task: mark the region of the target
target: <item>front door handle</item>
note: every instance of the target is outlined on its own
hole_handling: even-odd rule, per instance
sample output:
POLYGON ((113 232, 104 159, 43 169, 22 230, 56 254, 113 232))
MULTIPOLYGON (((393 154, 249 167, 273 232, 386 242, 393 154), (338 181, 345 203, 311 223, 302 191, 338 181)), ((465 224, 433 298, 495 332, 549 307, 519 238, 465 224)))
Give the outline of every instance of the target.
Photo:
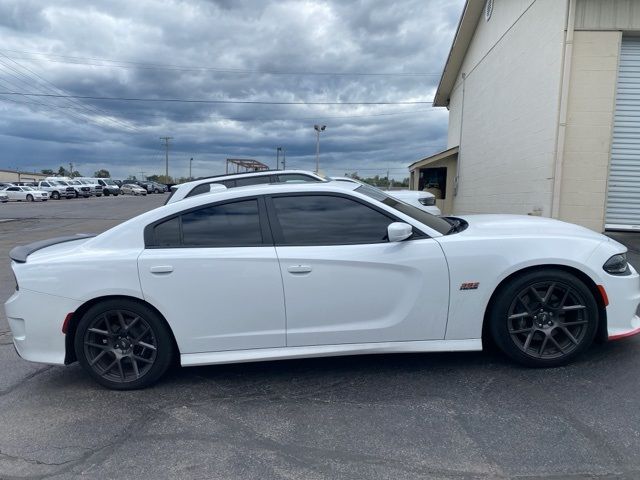
POLYGON ((167 274, 172 272, 173 271, 173 267, 169 265, 162 265, 158 266, 154 266, 150 267, 150 272, 156 274, 167 274))
POLYGON ((294 266, 289 266, 287 269, 289 273, 296 274, 304 274, 309 273, 313 270, 310 266, 304 265, 292 265, 294 266))

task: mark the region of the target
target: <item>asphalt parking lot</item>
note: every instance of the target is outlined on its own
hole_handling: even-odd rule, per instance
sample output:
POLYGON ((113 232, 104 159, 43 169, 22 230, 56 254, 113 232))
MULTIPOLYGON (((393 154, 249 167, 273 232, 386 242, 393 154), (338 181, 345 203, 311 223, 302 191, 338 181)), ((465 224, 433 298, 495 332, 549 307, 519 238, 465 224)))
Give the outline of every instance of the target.
MULTIPOLYGON (((365 356, 174 369, 159 385, 143 391, 117 392, 101 389, 76 366, 54 367, 26 363, 15 354, 3 311, 0 315, 0 478, 75 478, 318 479, 331 478, 368 479, 583 478, 640 478, 640 338, 593 347, 589 353, 570 366, 545 370, 522 369, 491 353, 365 356)), ((14 289, 7 253, 13 245, 71 233, 97 233, 162 203, 166 196, 154 194, 145 198, 119 197, 50 201, 45 204, 0 204, 0 302, 9 297, 14 289)), ((637 233, 616 236, 630 245, 632 262, 640 267, 637 233)))

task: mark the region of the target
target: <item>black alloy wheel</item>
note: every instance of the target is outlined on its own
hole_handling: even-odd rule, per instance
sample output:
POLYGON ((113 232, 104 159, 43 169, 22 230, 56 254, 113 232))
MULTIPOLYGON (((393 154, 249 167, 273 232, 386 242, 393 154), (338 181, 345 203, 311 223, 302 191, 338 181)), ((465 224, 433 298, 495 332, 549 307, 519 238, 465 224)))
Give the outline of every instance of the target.
POLYGON ((79 323, 75 338, 75 347, 77 358, 84 369, 99 383, 109 388, 121 390, 144 388, 156 382, 169 367, 173 354, 173 345, 171 337, 164 322, 156 313, 146 306, 130 300, 110 300, 97 305, 88 310, 79 323))
POLYGON ((598 308, 593 295, 587 286, 579 279, 566 271, 552 269, 532 272, 521 276, 512 281, 498 294, 490 319, 493 338, 502 351, 515 360, 526 365, 540 367, 566 364, 586 349, 592 342, 596 332, 598 321, 598 308))

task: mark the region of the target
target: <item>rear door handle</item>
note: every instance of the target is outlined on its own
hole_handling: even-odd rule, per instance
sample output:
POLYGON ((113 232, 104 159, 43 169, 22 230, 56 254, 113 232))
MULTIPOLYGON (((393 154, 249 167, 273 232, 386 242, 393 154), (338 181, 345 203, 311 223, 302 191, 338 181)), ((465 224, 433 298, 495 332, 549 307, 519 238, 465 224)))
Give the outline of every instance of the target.
POLYGON ((289 266, 287 269, 289 273, 296 274, 304 274, 309 273, 313 270, 310 266, 304 265, 292 265, 294 266, 289 266))
POLYGON ((150 272, 156 274, 167 274, 172 272, 173 271, 173 267, 169 265, 162 265, 158 266, 154 266, 150 267, 150 272))

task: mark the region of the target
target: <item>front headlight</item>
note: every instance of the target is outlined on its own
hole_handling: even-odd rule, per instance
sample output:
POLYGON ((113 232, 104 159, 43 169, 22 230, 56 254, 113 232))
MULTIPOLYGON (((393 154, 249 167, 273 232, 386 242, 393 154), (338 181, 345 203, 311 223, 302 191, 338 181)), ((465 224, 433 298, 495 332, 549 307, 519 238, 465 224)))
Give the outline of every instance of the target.
POLYGON ((614 275, 626 275, 630 274, 630 272, 627 260, 626 253, 621 254, 617 254, 608 259, 603 266, 603 269, 608 273, 614 275))
POLYGON ((434 206, 435 204, 435 198, 434 196, 430 196, 428 197, 422 197, 418 199, 419 203, 425 206, 434 206))

